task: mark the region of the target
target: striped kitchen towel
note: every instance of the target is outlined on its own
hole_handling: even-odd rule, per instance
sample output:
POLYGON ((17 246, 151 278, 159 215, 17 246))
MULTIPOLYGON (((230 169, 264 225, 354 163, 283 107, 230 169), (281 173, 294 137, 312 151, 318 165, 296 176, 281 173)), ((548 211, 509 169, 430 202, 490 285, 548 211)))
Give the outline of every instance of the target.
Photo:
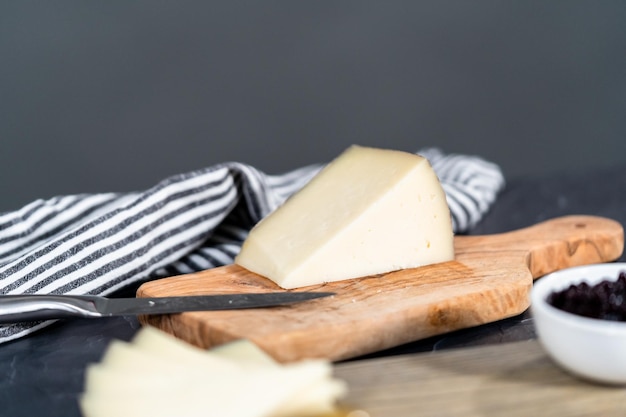
MULTIPOLYGON (((14 212, 0 214, 0 294, 83 294, 106 295, 131 284, 162 277, 193 272, 231 263, 251 227, 303 186, 321 169, 323 165, 311 165, 280 175, 268 175, 246 164, 231 162, 171 177, 144 192, 70 195, 35 201, 14 212)), ((441 180, 451 211, 455 233, 462 233, 471 229, 495 202, 497 194, 504 186, 504 179, 499 166, 475 156, 445 154, 437 149, 428 148, 418 152, 428 159, 441 180)), ((22 323, 0 326, 0 343, 24 336, 51 323, 52 322, 22 323)))

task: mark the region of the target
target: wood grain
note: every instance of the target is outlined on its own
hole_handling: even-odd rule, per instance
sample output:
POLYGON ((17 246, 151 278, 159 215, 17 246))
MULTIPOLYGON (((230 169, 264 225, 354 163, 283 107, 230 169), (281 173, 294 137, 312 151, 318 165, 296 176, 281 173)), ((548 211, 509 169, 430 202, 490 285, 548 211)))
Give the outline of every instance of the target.
MULTIPOLYGON (((207 348, 238 338, 248 338, 282 363, 314 357, 336 361, 366 354, 435 335, 494 321, 519 314, 529 307, 529 293, 534 278, 565 267, 615 260, 621 255, 624 243, 622 226, 613 220, 590 216, 568 216, 547 221, 525 229, 487 236, 455 236, 455 261, 356 279, 300 288, 293 291, 332 291, 334 296, 293 305, 263 309, 184 313, 176 315, 142 316, 141 323, 155 326, 195 345, 207 348)), ((234 264, 197 273, 162 279, 144 284, 138 290, 138 297, 278 291, 282 290, 271 281, 234 264)))
POLYGON ((335 365, 335 375, 349 384, 348 396, 342 401, 345 408, 362 417, 445 417, 449 416, 480 417, 499 416, 516 417, 540 416, 565 417, 609 417, 626 415, 626 388, 594 384, 574 377, 560 368, 546 355, 538 342, 529 341, 420 354, 348 362, 335 365))

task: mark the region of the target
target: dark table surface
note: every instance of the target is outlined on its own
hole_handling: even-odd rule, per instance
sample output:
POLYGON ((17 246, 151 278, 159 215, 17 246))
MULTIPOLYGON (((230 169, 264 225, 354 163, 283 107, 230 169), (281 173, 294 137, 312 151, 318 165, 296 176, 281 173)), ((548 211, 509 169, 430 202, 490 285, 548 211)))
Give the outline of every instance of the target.
MULTIPOLYGON (((0 416, 50 416, 79 417, 80 413, 77 404, 77 398, 82 388, 85 365, 99 360, 109 341, 113 339, 129 340, 141 326, 136 319, 128 317, 93 320, 77 320, 58 323, 26 338, 0 345, 0 416)), ((626 165, 586 172, 538 178, 523 178, 509 180, 494 206, 484 219, 471 233, 480 235, 504 232, 529 226, 547 219, 572 214, 596 215, 611 218, 626 225, 626 165)), ((516 317, 412 343, 374 354, 369 357, 412 353, 532 339, 536 337, 532 317, 526 312, 516 317)), ((117 295, 124 296, 133 295, 135 288, 129 288, 117 295)), ((624 255, 618 261, 625 260, 624 255)))

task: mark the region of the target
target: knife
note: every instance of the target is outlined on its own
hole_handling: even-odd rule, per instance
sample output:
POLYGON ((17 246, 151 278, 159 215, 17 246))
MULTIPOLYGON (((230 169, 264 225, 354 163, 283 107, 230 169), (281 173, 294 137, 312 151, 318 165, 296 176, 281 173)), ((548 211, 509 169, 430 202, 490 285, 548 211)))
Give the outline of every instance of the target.
POLYGON ((189 311, 204 311, 242 309, 269 307, 301 302, 334 295, 330 292, 274 292, 268 293, 229 294, 141 298, 109 298, 91 295, 40 295, 36 294, 18 295, 0 295, 0 324, 52 319, 73 318, 77 317, 86 318, 93 318, 129 315, 146 315, 179 313, 189 311))

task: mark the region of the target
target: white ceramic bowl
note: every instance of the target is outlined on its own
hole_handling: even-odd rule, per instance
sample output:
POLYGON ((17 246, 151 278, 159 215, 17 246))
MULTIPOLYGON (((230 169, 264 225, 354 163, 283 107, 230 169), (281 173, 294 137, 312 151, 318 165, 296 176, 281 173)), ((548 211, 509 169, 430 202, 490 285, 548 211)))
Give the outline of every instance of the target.
POLYGON ((595 284, 606 279, 617 280, 619 273, 626 270, 626 263, 605 263, 564 269, 545 276, 536 281, 531 293, 531 310, 540 342, 554 361, 565 369, 580 377, 598 382, 612 384, 626 384, 626 322, 621 322, 589 318, 569 313, 554 307, 547 302, 547 297, 554 291, 559 291, 575 284, 585 281, 591 285, 595 284))

